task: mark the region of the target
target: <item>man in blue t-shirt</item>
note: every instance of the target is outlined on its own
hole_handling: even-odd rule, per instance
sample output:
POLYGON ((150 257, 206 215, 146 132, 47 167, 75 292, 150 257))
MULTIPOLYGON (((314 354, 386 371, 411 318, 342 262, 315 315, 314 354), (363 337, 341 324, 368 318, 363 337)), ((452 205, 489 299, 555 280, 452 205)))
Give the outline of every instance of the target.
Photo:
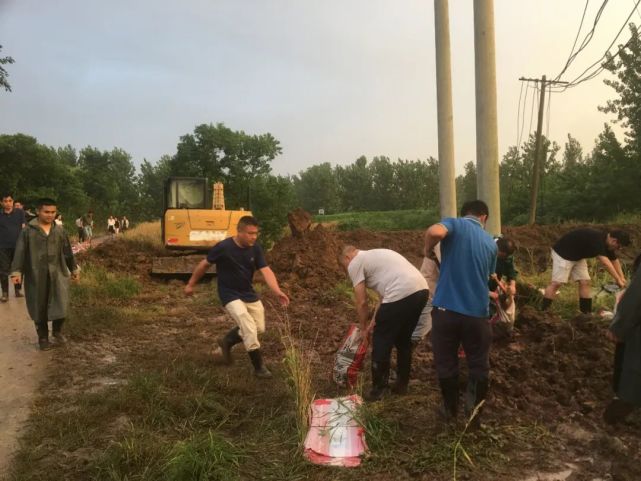
POLYGON ((266 261, 261 247, 256 243, 258 235, 258 222, 253 216, 244 216, 238 221, 237 234, 218 243, 210 250, 206 258, 198 264, 184 290, 186 295, 192 295, 194 287, 213 263, 216 265, 218 292, 221 302, 226 310, 238 325, 232 329, 218 342, 226 363, 232 363, 231 350, 234 345, 243 342, 254 368, 254 374, 260 378, 270 378, 272 375, 263 362, 257 335, 265 331, 264 307, 253 287, 253 277, 256 270, 260 271, 267 285, 278 297, 283 306, 289 305, 289 298, 280 288, 276 277, 266 261))
MULTIPOLYGON (((489 382, 489 353, 492 337, 491 328, 489 324, 488 280, 495 269, 497 248, 493 238, 483 229, 489 215, 488 206, 480 200, 465 202, 461 210, 461 218, 446 218, 428 228, 425 238, 425 252, 431 252, 435 245, 440 242, 441 254, 440 277, 433 300, 432 324, 432 343, 436 368, 443 399, 443 414, 448 421, 457 416, 459 394, 459 372, 458 349, 461 344, 465 350, 469 374, 466 396, 466 409, 468 416, 486 396, 489 382)), ((478 415, 474 422, 478 426, 478 415)))

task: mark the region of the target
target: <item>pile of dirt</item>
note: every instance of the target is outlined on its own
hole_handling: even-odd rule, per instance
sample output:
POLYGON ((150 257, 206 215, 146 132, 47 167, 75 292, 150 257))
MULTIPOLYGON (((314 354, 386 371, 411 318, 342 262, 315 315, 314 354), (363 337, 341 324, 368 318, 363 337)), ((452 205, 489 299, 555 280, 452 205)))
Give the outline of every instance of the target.
POLYGON ((268 254, 268 262, 277 275, 281 284, 295 294, 303 290, 321 290, 333 287, 340 279, 344 278, 344 274, 338 262, 337 256, 341 247, 341 243, 335 232, 326 229, 320 225, 313 229, 304 233, 299 237, 285 237, 278 242, 268 254))
MULTIPOLYGON (((110 272, 132 275, 141 278, 149 278, 151 270, 153 258, 157 255, 159 250, 149 246, 145 243, 127 240, 126 238, 106 241, 92 248, 77 255, 77 259, 81 265, 85 262, 101 266, 110 272)), ((160 252, 166 255, 172 255, 167 253, 160 249, 160 252)))

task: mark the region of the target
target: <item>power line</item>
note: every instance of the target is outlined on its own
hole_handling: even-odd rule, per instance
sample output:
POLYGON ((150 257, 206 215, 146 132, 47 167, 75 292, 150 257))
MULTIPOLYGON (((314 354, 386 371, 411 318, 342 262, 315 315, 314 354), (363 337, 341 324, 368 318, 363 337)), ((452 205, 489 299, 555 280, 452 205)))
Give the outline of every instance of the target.
POLYGON ((534 108, 536 101, 537 94, 539 90, 538 87, 538 82, 536 82, 533 89, 532 103, 531 110, 530 122, 528 130, 528 138, 529 140, 529 136, 532 131, 532 127, 534 108))
MULTIPOLYGON (((610 54, 610 50, 625 28, 627 26, 630 19, 637 9, 641 0, 636 0, 634 7, 619 30, 617 34, 604 53, 600 58, 588 67, 558 92, 562 92, 570 88, 572 88, 594 78, 600 74, 605 68, 603 64, 604 59, 607 60, 610 54), (598 67, 593 71, 588 74, 588 71, 598 65, 598 67)), ((633 39, 633 36, 624 45, 620 47, 614 55, 611 55, 611 59, 615 58, 630 44, 633 39)))
MULTIPOLYGON (((596 13, 592 28, 587 32, 581 44, 576 52, 574 52, 574 44, 568 59, 565 66, 559 74, 554 80, 558 80, 561 76, 567 69, 571 63, 575 60, 579 53, 585 49, 592 39, 603 12, 609 0, 604 0, 596 13)), ((578 38, 582 25, 583 19, 576 37, 578 38)), ((586 4, 583 15, 585 15, 585 11, 587 8, 587 2, 586 4)), ((576 45, 576 39, 575 42, 576 45)))
POLYGON ((523 83, 521 82, 519 98, 518 104, 517 115, 517 119, 516 138, 516 142, 517 148, 519 145, 519 134, 520 120, 521 106, 521 102, 523 90, 523 83))
POLYGON ((581 19, 577 33, 574 42, 570 51, 569 57, 564 67, 560 73, 555 78, 555 80, 558 80, 562 74, 566 71, 569 66, 571 62, 572 55, 576 46, 583 24, 589 3, 590 0, 586 0, 586 2, 581 19))

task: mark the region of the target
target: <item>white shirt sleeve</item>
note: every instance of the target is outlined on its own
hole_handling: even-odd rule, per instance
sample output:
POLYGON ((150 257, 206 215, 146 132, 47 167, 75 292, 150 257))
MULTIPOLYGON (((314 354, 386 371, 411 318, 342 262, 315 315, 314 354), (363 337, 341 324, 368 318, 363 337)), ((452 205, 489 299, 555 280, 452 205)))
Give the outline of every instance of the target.
POLYGON ((352 285, 355 286, 365 281, 364 262, 364 257, 360 251, 351 261, 348 267, 348 273, 352 282, 352 285))

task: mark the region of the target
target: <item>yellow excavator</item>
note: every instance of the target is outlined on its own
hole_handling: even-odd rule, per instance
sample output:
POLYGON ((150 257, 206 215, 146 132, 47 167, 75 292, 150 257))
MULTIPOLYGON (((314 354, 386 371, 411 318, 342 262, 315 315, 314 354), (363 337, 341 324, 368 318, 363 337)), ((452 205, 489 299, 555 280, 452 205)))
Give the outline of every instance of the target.
POLYGON ((207 178, 181 177, 171 177, 165 180, 163 195, 163 215, 161 219, 162 242, 165 248, 174 251, 182 251, 181 255, 174 255, 154 258, 152 266, 152 274, 167 276, 189 275, 195 266, 212 246, 224 239, 235 235, 238 221, 243 216, 252 215, 249 210, 225 210, 224 187, 221 182, 215 182, 210 190, 207 178))

